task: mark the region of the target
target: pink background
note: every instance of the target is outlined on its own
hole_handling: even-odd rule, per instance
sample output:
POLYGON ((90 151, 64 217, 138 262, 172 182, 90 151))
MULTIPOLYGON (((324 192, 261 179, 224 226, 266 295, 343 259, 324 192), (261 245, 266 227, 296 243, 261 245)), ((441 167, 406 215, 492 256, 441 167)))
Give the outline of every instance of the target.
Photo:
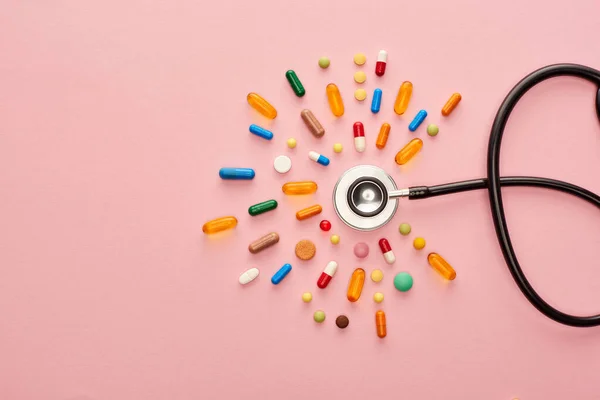
MULTIPOLYGON (((96 400, 130 399, 513 399, 599 399, 600 330, 567 328, 545 318, 524 299, 508 273, 495 237, 485 191, 416 202, 403 201, 393 222, 377 233, 352 232, 335 217, 331 202, 332 187, 343 170, 360 163, 374 163, 388 170, 400 186, 433 184, 484 176, 489 127, 505 93, 528 72, 551 62, 577 62, 600 68, 598 47, 600 3, 596 0, 568 3, 541 1, 363 1, 353 0, 286 2, 272 0, 238 1, 3 1, 0 16, 0 399, 96 400), (394 153, 412 137, 406 126, 420 107, 431 112, 426 122, 441 125, 437 138, 427 137, 424 126, 415 134, 426 142, 422 154, 404 169, 394 165, 394 153), (344 298, 348 277, 357 266, 385 271, 380 285, 367 280, 360 302, 352 305, 344 298), (293 216, 297 209, 320 202, 343 242, 335 248, 318 228, 320 217, 299 223, 293 216), (353 99, 354 52, 365 52, 369 99, 361 104, 353 99), (213 239, 201 234, 202 223, 221 215, 236 215, 240 223, 234 231, 213 239), (428 251, 441 252, 457 269, 458 279, 448 285, 425 263, 428 251), (285 198, 279 188, 285 181, 313 179, 320 185, 314 197, 285 198), (248 91, 260 92, 278 108, 279 116, 269 123, 245 103, 248 91), (391 108, 401 81, 412 80, 415 90, 407 115, 398 118, 391 108), (336 81, 345 101, 346 115, 335 121, 327 106, 323 88, 336 81), (373 292, 381 290, 386 296, 381 308, 387 312, 388 337, 381 341, 375 336, 373 292), (255 167, 257 175, 253 182, 223 182, 216 173, 223 166, 255 167), (323 139, 313 139, 301 122, 299 110, 309 106, 328 130, 323 139), (279 245, 253 257, 246 249, 248 243, 273 229, 282 235, 279 245), (358 119, 366 125, 368 148, 361 156, 352 149, 351 124, 358 119), (302 263, 293 256, 294 244, 304 237, 317 243, 317 257, 302 263), (325 292, 314 284, 328 260, 337 259, 341 268, 325 292), (304 99, 295 98, 283 75, 288 68, 296 70, 308 91, 304 99), (399 261, 392 267, 385 265, 375 242, 384 235, 390 240, 399 261), (392 277, 398 271, 410 271, 416 283, 407 294, 393 290, 392 277), (278 210, 252 219, 247 206, 271 198, 280 201, 278 210), (442 119, 438 111, 452 92, 462 92, 463 101, 450 118, 442 119), (293 158, 293 171, 281 177, 272 170, 272 159, 282 153, 293 158), (384 120, 392 124, 391 138, 383 152, 374 147, 376 132, 384 120), (275 131, 274 141, 265 142, 247 133, 249 123, 259 123, 275 131), (238 274, 255 265, 262 269, 259 279, 244 288, 237 283, 238 274), (294 270, 278 287, 270 284, 270 276, 285 262, 292 262, 294 270), (389 51, 388 70, 382 79, 373 74, 378 49, 389 51), (369 110, 372 90, 383 88, 383 110, 375 117, 369 110), (372 254, 362 262, 353 257, 352 246, 360 240, 369 243, 372 254), (326 170, 306 158, 313 149, 332 158, 326 170), (340 331, 333 322, 341 312, 350 317, 350 328, 340 331), (427 248, 419 253, 410 246, 416 234, 427 238, 427 248), (397 234, 398 224, 410 221, 414 232, 408 239, 397 234), (314 324, 311 314, 318 308, 328 313, 324 325, 314 324), (333 62, 328 70, 318 69, 316 60, 326 54, 333 62), (313 303, 303 304, 299 296, 308 289, 314 293, 313 303), (290 152, 285 141, 296 136, 299 146, 290 152), (335 141, 346 146, 342 155, 331 152, 335 141)), ((533 284, 551 303, 568 312, 584 314, 600 312, 599 210, 569 196, 537 189, 506 189, 506 210, 517 252, 533 284)), ((566 78, 548 82, 525 97, 511 118, 503 144, 502 173, 555 177, 600 192, 600 131, 593 107, 595 88, 587 82, 566 78)))

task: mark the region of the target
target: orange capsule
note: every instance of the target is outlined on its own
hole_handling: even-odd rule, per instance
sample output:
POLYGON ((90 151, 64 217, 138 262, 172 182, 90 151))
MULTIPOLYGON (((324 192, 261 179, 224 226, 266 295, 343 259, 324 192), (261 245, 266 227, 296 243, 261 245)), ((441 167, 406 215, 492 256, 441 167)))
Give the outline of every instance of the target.
POLYGON ((360 298, 362 291, 365 279, 365 271, 361 268, 356 268, 353 273, 350 280, 347 292, 347 297, 350 302, 356 302, 360 298))
POLYGON ((443 107, 441 112, 443 116, 448 116, 455 108, 459 103, 461 101, 462 97, 459 93, 454 93, 446 103, 443 107))
POLYGON ((301 221, 309 218, 316 215, 320 214, 322 211, 322 207, 319 205, 314 205, 312 206, 301 210, 296 213, 296 218, 301 221))
POLYGON ((407 109, 409 104, 413 89, 412 83, 408 81, 404 81, 399 90, 394 106, 394 112, 399 115, 403 115, 407 109))
POLYGON ((383 123, 380 129, 376 142, 376 147, 379 149, 383 149, 385 146, 387 142, 391 128, 390 124, 388 123, 383 123))
POLYGON ((415 138, 402 148, 397 154, 395 158, 395 162, 399 165, 404 165, 414 157, 423 147, 423 143, 421 139, 415 138))
POLYGON ((435 253, 430 253, 428 256, 428 261, 431 266, 447 280, 454 280, 456 277, 456 273, 452 266, 443 258, 439 254, 435 253))
POLYGON ((256 110, 264 116, 270 119, 276 118, 277 114, 276 110, 269 102, 259 95, 255 93, 249 93, 247 96, 247 100, 250 105, 256 110))
POLYGON ((376 313, 376 319, 375 317, 377 334, 378 338, 382 338, 386 337, 387 333, 386 324, 386 317, 384 311, 380 310, 379 309, 376 313))
POLYGON ((234 228, 237 224, 237 219, 232 216, 226 216, 228 217, 223 217, 212 220, 204 224, 202 229, 205 234, 212 234, 220 232, 226 230, 234 228))
POLYGON ((287 195, 298 195, 311 194, 317 191, 318 187, 316 183, 312 181, 304 181, 300 182, 291 182, 285 183, 282 187, 282 191, 287 195))
POLYGON ((326 92, 328 99, 329 105, 332 112, 336 117, 341 117, 344 113, 344 106, 340 92, 338 88, 335 84, 331 83, 326 86, 326 92))

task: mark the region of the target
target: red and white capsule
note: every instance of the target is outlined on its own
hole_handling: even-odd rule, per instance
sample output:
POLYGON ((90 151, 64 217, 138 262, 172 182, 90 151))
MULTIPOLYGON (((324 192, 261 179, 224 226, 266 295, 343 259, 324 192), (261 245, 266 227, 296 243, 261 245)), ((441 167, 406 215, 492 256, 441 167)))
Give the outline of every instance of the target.
POLYGON ((383 254, 383 256, 385 260, 388 264, 393 264, 396 260, 395 256, 387 239, 383 238, 379 240, 379 246, 383 254))
POLYGON ((330 261, 327 265, 317 281, 317 286, 322 289, 326 288, 334 275, 336 273, 338 266, 337 262, 333 261, 330 261))
POLYGON ((375 68, 375 72, 377 76, 383 76, 385 72, 386 68, 387 58, 388 53, 384 50, 380 50, 377 60, 375 68))
POLYGON ((357 152, 364 152, 364 151, 366 147, 366 142, 364 130, 364 125, 360 122, 355 122, 353 126, 354 142, 355 148, 357 152))

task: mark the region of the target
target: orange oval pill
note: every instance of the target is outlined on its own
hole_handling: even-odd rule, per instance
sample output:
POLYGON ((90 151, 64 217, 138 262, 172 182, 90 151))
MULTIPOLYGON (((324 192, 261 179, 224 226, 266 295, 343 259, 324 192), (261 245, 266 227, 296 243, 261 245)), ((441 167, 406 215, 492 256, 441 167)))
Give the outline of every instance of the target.
POLYGON ((291 182, 285 183, 282 187, 282 191, 287 195, 298 195, 311 194, 317 191, 318 187, 316 183, 311 181, 304 181, 300 182, 291 182))
POLYGON ((299 220, 304 220, 319 214, 322 212, 322 207, 319 205, 314 205, 312 206, 301 210, 296 213, 296 218, 299 220))
POLYGON ((347 297, 350 302, 356 302, 360 298, 362 291, 365 279, 365 271, 361 268, 356 268, 353 273, 350 280, 347 292, 347 297))
POLYGON ((384 311, 380 310, 376 312, 376 327, 377 335, 378 337, 383 338, 387 335, 386 322, 386 317, 384 311))
POLYGON ((456 273, 452 266, 442 257, 436 253, 430 253, 428 256, 428 261, 431 266, 447 280, 454 280, 456 277, 456 273))
POLYGON ((461 101, 462 97, 459 93, 454 93, 446 103, 443 107, 441 112, 443 116, 448 116, 456 107, 459 103, 461 101))
POLYGON ((379 149, 383 149, 385 146, 387 142, 391 128, 390 124, 388 123, 383 123, 380 129, 376 142, 376 147, 379 149))
POLYGON ((399 165, 404 165, 414 157, 423 147, 423 143, 421 139, 416 138, 412 140, 404 147, 398 152, 395 158, 395 162, 399 165))

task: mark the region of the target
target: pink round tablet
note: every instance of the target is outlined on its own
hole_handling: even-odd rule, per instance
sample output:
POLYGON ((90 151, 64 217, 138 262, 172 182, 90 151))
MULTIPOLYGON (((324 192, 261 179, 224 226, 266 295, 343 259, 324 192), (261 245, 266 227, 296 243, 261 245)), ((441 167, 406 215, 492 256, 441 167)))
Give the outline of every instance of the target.
POLYGON ((366 258, 369 253, 369 248, 367 244, 363 242, 359 242, 361 243, 357 243, 354 247, 354 254, 359 258, 366 258))

